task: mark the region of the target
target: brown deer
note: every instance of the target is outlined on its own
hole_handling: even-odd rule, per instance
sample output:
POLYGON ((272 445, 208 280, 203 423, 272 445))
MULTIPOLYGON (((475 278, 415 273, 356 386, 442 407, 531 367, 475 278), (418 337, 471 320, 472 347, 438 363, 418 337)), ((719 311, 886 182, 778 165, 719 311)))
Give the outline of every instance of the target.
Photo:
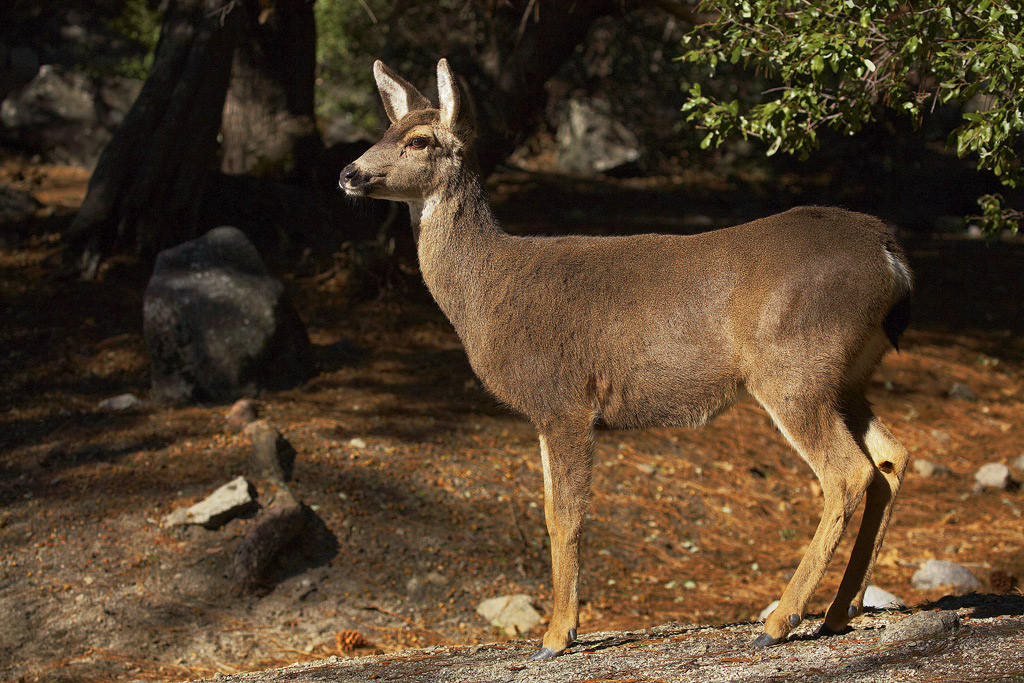
POLYGON ((373 70, 391 125, 379 142, 342 171, 340 184, 349 195, 408 202, 413 220, 422 278, 462 340, 472 367, 489 392, 530 419, 539 432, 553 579, 553 611, 536 660, 556 657, 575 641, 578 625, 579 543, 593 467, 593 430, 598 419, 611 428, 702 425, 747 393, 760 404, 821 481, 823 516, 802 560, 754 646, 777 644, 798 624, 862 496, 866 501, 862 524, 837 595, 818 634, 840 633, 861 610, 868 576, 877 555, 908 460, 906 451, 872 412, 864 394, 872 372, 906 327, 912 279, 903 251, 879 219, 835 208, 803 207, 727 229, 689 236, 651 234, 619 237, 517 237, 504 232, 491 214, 473 152, 475 128, 470 106, 444 58, 437 65, 439 109, 379 60, 373 70))

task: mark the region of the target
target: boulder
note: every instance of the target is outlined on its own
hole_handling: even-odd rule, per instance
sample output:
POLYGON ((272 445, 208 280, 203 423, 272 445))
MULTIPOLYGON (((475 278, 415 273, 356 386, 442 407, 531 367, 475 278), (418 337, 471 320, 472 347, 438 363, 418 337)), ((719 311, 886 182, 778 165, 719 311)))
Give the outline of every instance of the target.
POLYGON ((57 65, 43 65, 29 83, 10 92, 0 105, 0 139, 29 153, 42 155, 45 161, 87 167, 92 167, 141 88, 141 82, 133 79, 111 79, 100 82, 99 87, 87 74, 57 65))
POLYGON ((636 135, 612 117, 610 106, 606 100, 574 98, 569 101, 564 112, 556 133, 558 148, 556 159, 558 166, 565 171, 585 174, 608 173, 636 164, 640 157, 639 143, 636 135))
POLYGON ((283 284, 268 274, 256 250, 238 229, 224 226, 210 231, 206 235, 161 252, 144 295, 144 333, 152 367, 152 399, 165 403, 210 402, 225 403, 252 396, 264 389, 274 390, 294 387, 309 378, 315 369, 311 346, 304 326, 285 293, 283 284))

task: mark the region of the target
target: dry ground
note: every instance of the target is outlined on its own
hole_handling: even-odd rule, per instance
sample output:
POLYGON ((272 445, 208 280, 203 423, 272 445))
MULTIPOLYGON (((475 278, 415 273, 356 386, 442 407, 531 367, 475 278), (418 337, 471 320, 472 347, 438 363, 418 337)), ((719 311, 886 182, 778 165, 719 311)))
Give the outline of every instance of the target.
MULTIPOLYGON (((160 518, 245 471, 250 445, 224 421, 228 406, 142 407, 120 412, 99 409, 100 400, 126 392, 148 398, 148 368, 139 315, 146 268, 129 260, 116 261, 97 284, 62 277, 55 267, 55 241, 43 233, 0 255, 0 681, 178 680, 340 654, 348 630, 384 651, 431 644, 472 643, 504 638, 474 614, 476 604, 487 597, 524 591, 544 613, 551 599, 540 468, 533 429, 490 399, 474 379, 454 334, 434 305, 419 293, 388 291, 368 302, 348 297, 347 268, 287 280, 315 343, 322 372, 303 387, 258 398, 259 413, 279 428, 298 452, 292 489, 322 520, 326 530, 280 563, 277 583, 265 596, 237 596, 226 576, 232 552, 253 520, 234 520, 219 530, 161 528, 160 518)), ((583 631, 647 627, 671 621, 714 624, 749 620, 779 594, 811 537, 821 507, 816 482, 757 406, 743 403, 704 430, 667 429, 601 433, 584 554, 583 631)), ((899 354, 887 357, 870 390, 878 412, 916 457, 946 464, 952 476, 926 479, 910 471, 873 581, 916 606, 942 596, 912 589, 910 576, 928 558, 950 559, 970 567, 993 592, 1024 584, 1024 495, 1020 490, 972 492, 973 473, 986 462, 1010 462, 1024 452, 1024 245, 922 237, 906 239, 919 280, 918 314, 899 354), (955 381, 976 392, 976 402, 946 396, 955 381)), ((81 199, 81 173, 61 198, 43 197, 58 217, 81 199)), ((838 583, 842 562, 836 561, 819 591, 812 610, 821 612, 838 583)), ((528 195, 526 180, 513 178, 498 194, 511 202, 528 195)), ((664 229, 655 218, 637 229, 664 229)), ((6 181, 30 184, 30 172, 6 181)))

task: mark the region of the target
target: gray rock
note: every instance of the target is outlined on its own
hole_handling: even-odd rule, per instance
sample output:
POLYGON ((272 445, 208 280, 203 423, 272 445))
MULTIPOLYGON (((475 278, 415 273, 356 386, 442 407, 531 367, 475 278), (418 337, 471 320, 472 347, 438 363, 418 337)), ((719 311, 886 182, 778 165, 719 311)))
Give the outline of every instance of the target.
POLYGON ((915 459, 912 466, 915 472, 924 477, 934 477, 947 476, 951 474, 951 471, 947 466, 920 459, 915 459))
POLYGON ((636 135, 612 117, 608 101, 597 99, 584 100, 576 98, 569 101, 556 132, 558 147, 556 162, 564 170, 576 173, 605 173, 626 165, 636 163, 640 156, 639 143, 636 135))
POLYGON ((192 524, 201 525, 207 528, 214 529, 239 516, 251 511, 255 505, 251 486, 244 477, 238 477, 216 490, 205 499, 190 507, 180 508, 167 515, 163 521, 163 526, 174 526, 192 524))
POLYGON ((309 378, 315 370, 311 347, 305 328, 285 294, 283 285, 268 274, 255 248, 237 228, 220 226, 201 237, 160 252, 144 298, 143 325, 152 366, 152 396, 155 401, 174 403, 205 401, 226 402, 256 395, 260 390, 292 388, 309 378))
POLYGON ((980 468, 975 474, 975 479, 979 485, 985 488, 990 488, 1004 490, 1008 488, 1011 480, 1009 467, 1000 463, 988 463, 980 468))
POLYGON ((1024 471, 1024 453, 1015 458, 1012 464, 1013 469, 1024 471))
POLYGON ((956 398, 973 402, 977 400, 977 396, 973 390, 966 384, 959 382, 955 382, 947 392, 947 396, 951 398, 956 398))
POLYGON ((983 586, 970 570, 958 564, 949 561, 930 559, 912 576, 912 585, 920 590, 948 587, 958 594, 980 590, 983 586))
POLYGON ((905 602, 893 594, 874 585, 869 585, 865 591, 863 607, 867 609, 899 609, 905 607, 905 602))
POLYGON ((44 154, 49 161, 87 166, 94 162, 110 137, 110 130, 100 127, 96 104, 97 92, 92 80, 84 73, 53 65, 42 65, 33 79, 23 87, 10 93, 0 105, 0 135, 13 145, 31 152, 44 154))
POLYGON ((477 608, 477 613, 493 625, 502 629, 509 637, 527 633, 541 621, 541 615, 533 608, 529 596, 522 594, 498 597, 483 601, 477 608))
POLYGON ((108 410, 121 411, 142 406, 145 403, 131 393, 126 393, 103 400, 98 405, 99 409, 104 410, 108 410))
POLYGON ((937 612, 920 612, 912 615, 891 626, 887 627, 879 639, 880 644, 889 644, 899 642, 915 641, 940 637, 952 634, 958 631, 961 626, 959 615, 953 611, 941 611, 937 612))

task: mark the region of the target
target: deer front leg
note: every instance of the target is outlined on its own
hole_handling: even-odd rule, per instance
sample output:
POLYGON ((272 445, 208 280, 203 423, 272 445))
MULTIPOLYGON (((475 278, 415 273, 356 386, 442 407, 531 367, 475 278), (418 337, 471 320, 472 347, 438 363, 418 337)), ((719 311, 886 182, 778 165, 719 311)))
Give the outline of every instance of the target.
POLYGON ((544 476, 545 498, 545 515, 551 546, 552 570, 553 609, 542 647, 531 658, 534 662, 556 657, 575 641, 579 620, 578 584, 579 580, 579 545, 583 519, 587 504, 591 479, 593 448, 590 424, 584 429, 576 431, 546 429, 541 432, 540 445, 544 476))

